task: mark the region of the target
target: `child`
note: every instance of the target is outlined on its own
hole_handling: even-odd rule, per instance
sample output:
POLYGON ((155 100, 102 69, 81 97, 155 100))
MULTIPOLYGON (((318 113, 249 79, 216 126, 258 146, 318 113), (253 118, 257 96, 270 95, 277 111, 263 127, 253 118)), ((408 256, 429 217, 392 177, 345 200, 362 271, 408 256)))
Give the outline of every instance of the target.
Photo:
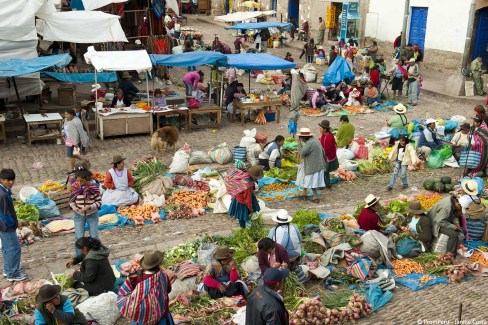
POLYGON ((162 96, 162 92, 161 89, 155 89, 154 94, 154 96, 152 100, 152 106, 155 107, 166 107, 167 105, 165 97, 162 96))
MULTIPOLYGON (((70 206, 74 212, 75 236, 75 242, 85 235, 85 224, 88 225, 90 237, 98 239, 98 220, 99 222, 98 210, 101 205, 101 196, 98 188, 92 181, 92 173, 88 170, 84 169, 76 172, 76 181, 72 186, 72 190, 70 198, 70 206)), ((75 247, 76 256, 80 255, 81 252, 75 247)))
POLYGON ((34 243, 35 237, 33 231, 28 227, 27 226, 27 222, 24 220, 19 220, 17 230, 16 229, 18 239, 19 239, 20 244, 30 245, 34 243))
POLYGON ((395 144, 389 158, 394 164, 394 171, 390 182, 387 188, 388 192, 392 190, 397 177, 400 170, 401 170, 403 189, 408 188, 407 171, 409 164, 416 164, 419 160, 416 153, 414 147, 410 144, 408 139, 406 135, 401 134, 398 141, 395 144))

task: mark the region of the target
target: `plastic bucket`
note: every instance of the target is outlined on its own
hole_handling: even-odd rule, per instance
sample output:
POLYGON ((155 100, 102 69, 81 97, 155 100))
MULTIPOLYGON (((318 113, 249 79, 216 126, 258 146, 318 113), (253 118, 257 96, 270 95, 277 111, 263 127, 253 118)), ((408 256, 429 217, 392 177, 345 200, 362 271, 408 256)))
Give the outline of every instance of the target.
POLYGON ((19 192, 19 197, 22 202, 26 202, 27 199, 31 196, 38 193, 38 191, 37 189, 33 187, 27 186, 28 187, 23 187, 19 192))

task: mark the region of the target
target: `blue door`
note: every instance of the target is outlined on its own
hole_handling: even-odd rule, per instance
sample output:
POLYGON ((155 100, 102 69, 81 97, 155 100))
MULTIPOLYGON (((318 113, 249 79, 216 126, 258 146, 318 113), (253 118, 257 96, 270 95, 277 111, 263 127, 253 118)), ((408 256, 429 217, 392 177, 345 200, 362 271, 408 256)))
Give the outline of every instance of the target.
POLYGON ((417 44, 423 52, 424 51, 424 47, 426 31, 427 20, 428 12, 428 8, 422 7, 411 7, 411 15, 409 37, 409 43, 413 44, 417 44))
POLYGON ((298 26, 299 20, 299 0, 289 0, 288 13, 288 18, 297 22, 297 26, 298 26))
POLYGON ((488 8, 479 11, 477 28, 476 33, 475 42, 473 52, 473 59, 477 57, 478 54, 482 54, 484 66, 488 64, 488 51, 487 53, 488 45, 488 8))

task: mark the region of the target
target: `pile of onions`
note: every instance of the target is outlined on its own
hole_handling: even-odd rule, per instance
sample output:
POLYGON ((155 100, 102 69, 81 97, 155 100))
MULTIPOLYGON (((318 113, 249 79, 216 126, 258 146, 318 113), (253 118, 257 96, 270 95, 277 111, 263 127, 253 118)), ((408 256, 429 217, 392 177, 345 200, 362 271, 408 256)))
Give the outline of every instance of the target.
POLYGON ((450 268, 446 273, 450 282, 453 283, 458 283, 463 281, 466 275, 469 275, 469 270, 466 266, 465 264, 458 264, 460 265, 455 265, 450 268))
POLYGON ((347 306, 340 309, 329 309, 323 306, 319 299, 308 299, 303 301, 294 313, 290 313, 290 325, 316 325, 341 324, 349 320, 357 320, 362 316, 366 316, 372 312, 372 305, 368 304, 366 299, 364 296, 360 296, 356 293, 354 293, 347 306))

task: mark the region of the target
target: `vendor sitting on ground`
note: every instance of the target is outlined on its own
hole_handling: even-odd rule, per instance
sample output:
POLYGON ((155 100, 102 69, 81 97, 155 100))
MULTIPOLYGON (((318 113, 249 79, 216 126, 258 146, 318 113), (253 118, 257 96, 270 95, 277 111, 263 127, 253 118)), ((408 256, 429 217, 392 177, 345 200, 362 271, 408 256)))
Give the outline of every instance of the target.
POLYGON ((129 206, 135 204, 139 201, 139 197, 136 191, 132 187, 134 183, 134 179, 130 172, 125 167, 125 158, 119 155, 115 155, 112 160, 113 167, 106 174, 104 181, 103 188, 105 188, 102 198, 102 205, 114 205, 118 207, 129 206))
POLYGON ((239 276, 237 269, 237 264, 233 257, 234 251, 229 249, 227 246, 219 246, 215 252, 213 261, 207 267, 203 281, 205 290, 209 293, 210 298, 215 299, 240 295, 245 296, 246 292, 242 283, 238 282, 239 276))
POLYGON ((95 296, 107 292, 111 292, 114 288, 115 281, 116 279, 109 261, 109 249, 101 244, 99 239, 88 237, 82 237, 77 240, 75 244, 82 254, 65 264, 68 269, 74 265, 80 264, 80 271, 73 272, 74 288, 82 288, 87 290, 90 296, 95 296))
POLYGON ((111 107, 123 108, 124 107, 129 107, 131 106, 131 102, 129 98, 125 96, 123 91, 120 89, 119 88, 116 92, 116 96, 113 98, 111 107))
POLYGON ((434 149, 435 150, 442 148, 442 142, 437 138, 436 129, 436 122, 433 118, 428 118, 425 123, 424 129, 419 138, 417 145, 417 150, 419 154, 419 159, 423 154, 423 157, 426 161, 434 149))
POLYGON ((349 121, 349 119, 347 115, 342 115, 340 118, 340 123, 341 123, 338 130, 336 134, 336 144, 337 148, 347 148, 350 144, 354 138, 355 134, 355 127, 349 121))
POLYGON ((131 78, 130 74, 126 71, 122 74, 122 79, 123 80, 119 81, 118 88, 122 90, 124 94, 131 98, 135 98, 140 91, 130 80, 131 78))
POLYGON ((313 95, 310 101, 310 105, 315 109, 319 109, 323 106, 327 104, 327 99, 325 94, 326 92, 327 91, 325 86, 321 86, 320 88, 316 90, 316 91, 313 95))
POLYGON ((328 102, 333 103, 338 103, 338 102, 340 99, 339 92, 341 92, 337 89, 335 84, 333 84, 326 88, 326 92, 325 95, 328 102))
POLYGON ((70 300, 67 296, 61 294, 61 286, 46 284, 41 287, 35 299, 37 304, 34 313, 34 324, 38 325, 79 324, 88 324, 88 323, 83 313, 76 308, 74 308, 70 300))
POLYGON ((462 212, 466 219, 466 227, 468 232, 469 240, 473 240, 480 241, 484 235, 486 226, 485 220, 486 208, 482 203, 479 195, 480 193, 477 181, 470 179, 463 179, 461 182, 461 186, 465 194, 459 197, 459 202, 462 208, 462 212))
POLYGON ((288 255, 287 249, 281 245, 277 243, 271 239, 266 237, 259 240, 258 243, 258 259, 259 265, 261 272, 261 278, 269 267, 273 267, 280 268, 280 267, 289 268, 290 262, 288 255))
POLYGON ((393 109, 396 114, 391 117, 387 120, 387 126, 391 128, 390 134, 393 140, 397 140, 401 134, 408 135, 407 128, 408 122, 407 118, 405 114, 407 111, 406 107, 401 103, 394 106, 393 109))
POLYGON ((281 84, 282 88, 278 93, 280 95, 288 91, 291 91, 292 79, 292 77, 291 72, 289 72, 285 74, 285 77, 281 84))
POLYGON ((259 165, 263 166, 263 170, 266 171, 272 168, 276 167, 281 168, 282 166, 281 151, 281 147, 283 146, 285 138, 279 134, 275 139, 275 140, 271 142, 266 144, 263 151, 259 155, 259 165))
POLYGON ((290 262, 293 262, 299 259, 301 255, 301 248, 302 238, 300 232, 298 228, 295 224, 291 224, 293 218, 286 213, 279 213, 271 218, 277 224, 276 227, 270 229, 268 236, 269 238, 278 243, 285 248, 286 248, 290 262))
POLYGON ((349 92, 347 102, 343 105, 346 106, 357 106, 361 105, 361 93, 357 88, 353 88, 352 91, 349 92))
POLYGON ((408 214, 408 216, 402 224, 402 230, 410 236, 421 243, 422 247, 422 252, 431 252, 431 243, 433 238, 432 233, 432 221, 426 214, 426 210, 421 206, 420 201, 416 200, 410 202, 406 210, 408 214))
POLYGON ((369 106, 375 106, 381 103, 382 103, 382 101, 379 93, 377 88, 375 87, 371 81, 368 81, 367 86, 364 91, 364 95, 366 98, 368 107, 369 106))
POLYGON ((286 60, 290 62, 294 62, 294 58, 293 58, 291 53, 289 52, 287 52, 285 57, 284 60, 286 60))
POLYGON ((159 88, 154 90, 154 96, 152 100, 152 105, 154 108, 158 107, 158 108, 162 107, 166 107, 167 105, 165 97, 162 94, 161 88, 160 90, 159 88))
POLYGON ((366 204, 359 214, 357 221, 361 229, 366 231, 373 230, 382 231, 385 226, 383 223, 379 214, 381 207, 379 200, 379 198, 374 196, 373 194, 369 194, 364 201, 366 202, 366 204))
POLYGON ((451 141, 452 151, 452 153, 455 158, 455 159, 459 161, 461 154, 461 153, 469 144, 469 132, 471 128, 470 124, 468 123, 463 123, 460 127, 460 129, 453 137, 451 141))

